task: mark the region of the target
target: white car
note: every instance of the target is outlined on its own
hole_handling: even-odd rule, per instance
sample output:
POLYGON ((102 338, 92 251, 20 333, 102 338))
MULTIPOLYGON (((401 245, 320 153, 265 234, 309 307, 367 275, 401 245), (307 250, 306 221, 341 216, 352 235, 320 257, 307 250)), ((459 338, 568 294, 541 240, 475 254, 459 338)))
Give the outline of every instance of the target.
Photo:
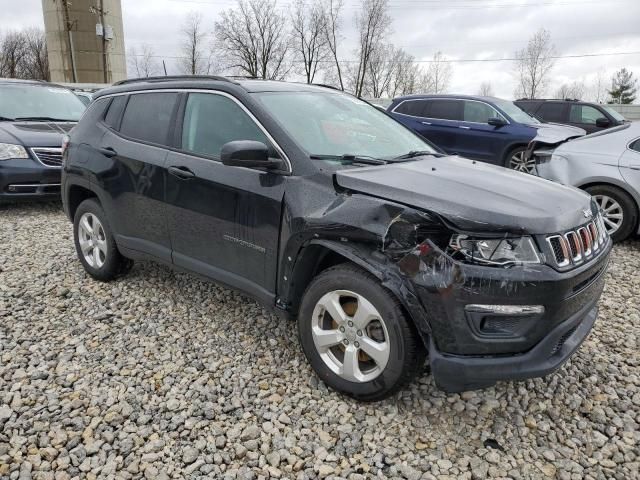
POLYGON ((593 196, 602 210, 606 228, 614 241, 624 240, 639 229, 638 221, 640 208, 640 123, 636 122, 605 130, 564 143, 554 150, 551 155, 537 157, 537 173, 541 177, 585 190, 593 196))

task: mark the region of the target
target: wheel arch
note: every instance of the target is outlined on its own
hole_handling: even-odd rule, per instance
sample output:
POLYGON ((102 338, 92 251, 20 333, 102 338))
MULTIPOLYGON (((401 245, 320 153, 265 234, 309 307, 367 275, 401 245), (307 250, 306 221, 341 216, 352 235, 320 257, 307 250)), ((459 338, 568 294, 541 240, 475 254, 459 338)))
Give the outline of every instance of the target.
POLYGON ((75 183, 67 186, 66 201, 66 206, 67 214, 70 220, 73 221, 75 214, 79 205, 85 200, 91 198, 95 198, 99 203, 100 201, 96 192, 84 185, 75 183))
POLYGON ((606 186, 619 189, 631 197, 635 205, 637 219, 633 230, 637 233, 640 229, 640 193, 631 188, 626 182, 618 181, 615 179, 598 180, 594 179, 590 179, 576 186, 578 188, 585 191, 590 187, 601 186, 606 186))

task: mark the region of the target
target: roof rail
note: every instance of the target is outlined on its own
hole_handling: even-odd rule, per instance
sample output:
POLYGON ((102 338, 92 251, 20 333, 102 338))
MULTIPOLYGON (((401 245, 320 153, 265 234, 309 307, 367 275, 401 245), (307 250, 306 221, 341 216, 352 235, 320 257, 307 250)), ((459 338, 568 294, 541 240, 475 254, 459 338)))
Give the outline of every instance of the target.
POLYGON ((173 75, 171 76, 156 76, 127 79, 116 82, 112 85, 116 86, 134 83, 155 82, 160 82, 177 80, 188 81, 210 80, 227 82, 232 83, 237 83, 224 76, 202 75, 173 75))
POLYGON ((330 89, 342 91, 340 88, 328 84, 318 83, 312 83, 311 85, 327 88, 331 88, 330 89))

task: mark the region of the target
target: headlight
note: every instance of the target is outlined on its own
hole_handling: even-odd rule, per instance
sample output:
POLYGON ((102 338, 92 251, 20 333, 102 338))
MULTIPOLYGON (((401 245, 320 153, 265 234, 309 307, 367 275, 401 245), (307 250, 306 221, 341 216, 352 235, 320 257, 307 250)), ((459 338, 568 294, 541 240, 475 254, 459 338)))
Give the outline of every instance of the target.
POLYGON ((19 145, 12 144, 0 143, 0 160, 19 159, 23 159, 30 158, 26 150, 23 146, 19 145))
POLYGON ((527 236, 512 238, 482 239, 459 234, 454 234, 450 240, 448 252, 453 258, 470 263, 488 266, 505 267, 522 264, 541 263, 536 246, 532 238, 527 236))
POLYGON ((567 159, 568 158, 564 156, 556 153, 554 153, 550 156, 550 160, 553 161, 566 161, 567 159))

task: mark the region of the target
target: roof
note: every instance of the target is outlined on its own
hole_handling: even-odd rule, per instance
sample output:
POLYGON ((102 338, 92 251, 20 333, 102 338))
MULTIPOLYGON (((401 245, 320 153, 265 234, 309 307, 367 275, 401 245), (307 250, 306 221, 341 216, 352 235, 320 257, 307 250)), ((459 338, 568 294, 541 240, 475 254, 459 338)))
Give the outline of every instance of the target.
POLYGON ((18 79, 16 78, 0 78, 0 84, 18 84, 34 86, 44 86, 62 88, 67 88, 62 85, 41 80, 18 79))
POLYGON ((394 98, 394 101, 399 101, 413 99, 449 99, 476 100, 480 100, 488 102, 493 102, 501 99, 496 97, 475 95, 467 95, 445 94, 412 94, 394 98))

